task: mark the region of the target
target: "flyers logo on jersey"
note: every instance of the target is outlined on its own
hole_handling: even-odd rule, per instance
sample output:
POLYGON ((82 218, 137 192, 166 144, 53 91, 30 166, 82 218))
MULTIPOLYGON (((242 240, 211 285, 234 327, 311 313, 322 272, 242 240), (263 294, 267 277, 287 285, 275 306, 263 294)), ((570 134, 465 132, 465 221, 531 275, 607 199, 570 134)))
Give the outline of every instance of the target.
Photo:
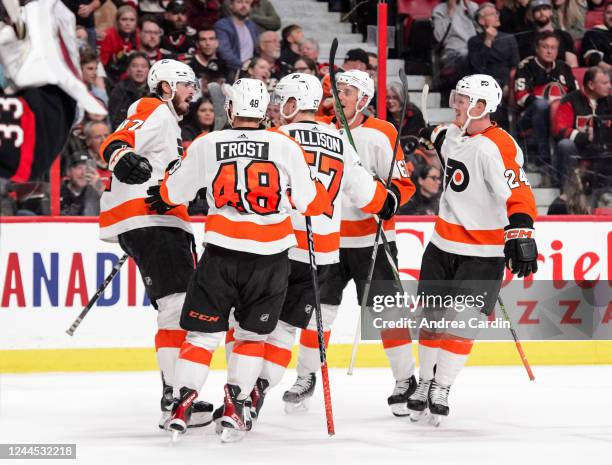
POLYGON ((445 172, 445 185, 447 189, 450 183, 450 188, 456 192, 463 192, 467 187, 469 183, 469 173, 464 163, 450 158, 447 158, 447 166, 445 172))

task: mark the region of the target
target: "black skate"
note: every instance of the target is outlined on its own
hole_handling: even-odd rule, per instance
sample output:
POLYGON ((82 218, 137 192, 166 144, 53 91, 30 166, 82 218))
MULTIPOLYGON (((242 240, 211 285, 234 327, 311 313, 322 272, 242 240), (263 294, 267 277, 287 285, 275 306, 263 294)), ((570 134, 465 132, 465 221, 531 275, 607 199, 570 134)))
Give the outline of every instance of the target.
POLYGON ((415 376, 413 374, 410 378, 396 381, 394 390, 391 396, 388 397, 388 404, 392 411, 393 415, 400 417, 406 416, 410 414, 406 405, 409 397, 416 389, 417 385, 415 376))
POLYGON ((409 396, 407 403, 407 407, 410 412, 410 420, 414 422, 424 419, 428 414, 427 406, 428 402, 428 396, 432 380, 425 380, 420 377, 419 383, 414 393, 409 396))
POLYGON ((252 426, 252 422, 250 416, 251 402, 249 399, 237 400, 240 393, 240 388, 235 385, 226 384, 224 388, 225 394, 223 410, 223 415, 220 420, 220 423, 223 428, 221 435, 221 442, 227 443, 241 441, 252 426))
POLYGON ((254 387, 250 394, 251 402, 251 408, 250 415, 253 421, 257 420, 261 409, 263 405, 266 394, 269 386, 269 381, 262 378, 258 378, 254 387))
POLYGON ((183 386, 180 390, 180 400, 174 404, 172 412, 172 417, 169 421, 167 427, 168 431, 172 433, 172 437, 173 443, 177 439, 179 434, 185 434, 191 416, 193 404, 198 395, 197 391, 183 386))
POLYGON ((434 378, 431 384, 428 396, 428 406, 432 417, 431 421, 434 426, 440 426, 441 416, 448 416, 449 413, 448 398, 450 386, 444 386, 437 383, 434 378))
POLYGON ((173 387, 169 386, 164 383, 163 388, 163 394, 161 399, 160 404, 162 415, 159 421, 158 425, 160 429, 166 429, 168 423, 172 416, 172 411, 174 403, 173 392, 173 387))
POLYGON ((194 428, 203 427, 208 425, 212 423, 213 419, 213 405, 205 401, 194 401, 192 407, 191 416, 188 423, 188 428, 194 428))
POLYGON ((305 376, 299 376, 292 387, 283 394, 283 400, 285 403, 285 412, 288 414, 292 414, 301 411, 307 411, 310 403, 310 399, 314 393, 316 382, 316 377, 315 373, 310 373, 305 376))

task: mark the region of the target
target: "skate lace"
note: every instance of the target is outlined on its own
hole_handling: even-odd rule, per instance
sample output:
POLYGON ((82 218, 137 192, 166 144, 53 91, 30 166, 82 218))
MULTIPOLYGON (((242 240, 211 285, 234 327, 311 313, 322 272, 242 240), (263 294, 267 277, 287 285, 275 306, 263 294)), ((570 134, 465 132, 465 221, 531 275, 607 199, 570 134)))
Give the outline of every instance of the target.
POLYGON ((432 385, 431 398, 432 402, 439 405, 448 406, 448 397, 450 386, 442 386, 434 382, 432 385))
POLYGON ((418 386, 411 398, 425 400, 427 397, 431 383, 431 380, 423 380, 421 377, 419 380, 418 386))
POLYGON ((291 392, 298 393, 296 394, 301 394, 308 391, 312 385, 311 378, 310 376, 305 377, 301 377, 299 375, 295 383, 289 390, 291 392))
POLYGON ((403 394, 409 389, 410 385, 410 379, 403 379, 405 380, 400 380, 396 381, 395 387, 393 393, 393 395, 399 395, 403 394))

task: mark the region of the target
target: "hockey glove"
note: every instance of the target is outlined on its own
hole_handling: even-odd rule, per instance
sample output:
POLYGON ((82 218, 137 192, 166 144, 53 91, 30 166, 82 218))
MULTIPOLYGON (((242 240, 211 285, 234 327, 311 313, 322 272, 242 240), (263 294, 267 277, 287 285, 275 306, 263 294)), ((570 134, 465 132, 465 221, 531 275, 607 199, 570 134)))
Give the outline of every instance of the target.
POLYGON ((130 151, 123 154, 113 167, 113 172, 118 180, 126 184, 141 184, 147 182, 151 177, 152 171, 152 167, 147 159, 130 151))
POLYGON ((519 277, 527 277, 538 270, 537 259, 538 255, 537 246, 534 238, 534 229, 531 227, 518 227, 510 225, 505 228, 504 236, 505 240, 504 254, 506 266, 511 272, 519 277))
POLYGON ((145 201, 150 209, 154 211, 158 214, 164 214, 170 210, 176 207, 176 205, 170 205, 164 202, 161 196, 160 191, 160 185, 155 185, 149 187, 147 191, 148 196, 145 201))
POLYGON ((392 218, 396 213, 400 205, 400 193, 398 188, 392 183, 387 189, 387 196, 381 210, 377 213, 381 220, 388 220, 392 218))

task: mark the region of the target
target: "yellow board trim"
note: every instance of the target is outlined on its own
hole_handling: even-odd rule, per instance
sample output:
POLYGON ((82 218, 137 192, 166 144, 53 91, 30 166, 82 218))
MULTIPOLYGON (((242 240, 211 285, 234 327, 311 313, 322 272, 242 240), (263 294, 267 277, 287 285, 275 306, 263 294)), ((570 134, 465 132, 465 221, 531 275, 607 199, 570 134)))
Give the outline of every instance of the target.
MULTIPOLYGON (((154 348, 81 348, 70 349, 0 350, 0 373, 65 372, 130 371, 141 371, 158 370, 154 348)), ((528 341, 522 344, 531 365, 569 365, 592 364, 612 364, 612 341, 574 341, 542 342, 528 341)), ((480 342, 475 344, 467 365, 517 365, 521 364, 514 342, 480 342)), ((388 362, 380 344, 360 344, 356 367, 388 367, 388 362)), ((347 368, 351 350, 351 344, 333 344, 328 350, 328 367, 347 368)), ((224 369, 226 365, 224 348, 216 351, 212 361, 211 369, 224 369)), ((295 366, 297 346, 294 346, 291 367, 295 366)), ((413 354, 417 357, 417 346, 413 343, 413 354)))

